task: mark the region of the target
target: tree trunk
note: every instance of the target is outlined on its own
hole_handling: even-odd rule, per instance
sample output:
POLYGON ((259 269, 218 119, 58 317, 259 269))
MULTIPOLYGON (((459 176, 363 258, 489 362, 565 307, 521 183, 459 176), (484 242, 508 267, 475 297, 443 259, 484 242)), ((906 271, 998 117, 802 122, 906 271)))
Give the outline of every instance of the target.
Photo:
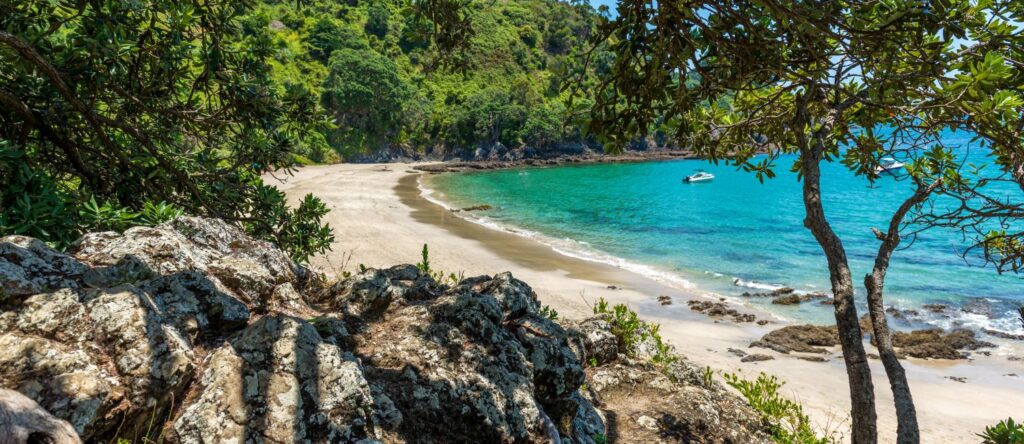
POLYGON ((897 419, 897 443, 902 444, 917 444, 920 440, 919 429, 913 400, 905 372, 898 359, 892 345, 890 332, 886 320, 882 295, 886 269, 876 266, 873 271, 865 277, 865 283, 868 293, 868 306, 873 328, 874 339, 882 362, 886 372, 893 395, 897 419))
POLYGON ((873 444, 877 442, 877 417, 875 409, 873 385, 853 296, 853 283, 844 248, 838 236, 834 233, 826 219, 821 201, 820 180, 820 154, 805 152, 802 156, 804 178, 803 183, 803 195, 806 212, 805 225, 813 234, 822 248, 827 258, 834 299, 834 310, 840 342, 847 371, 851 402, 852 442, 859 444, 873 444))
POLYGON ((936 181, 929 185, 920 184, 914 194, 902 203, 891 219, 886 233, 875 232, 882 242, 876 255, 873 271, 864 278, 875 343, 887 375, 894 398, 897 420, 897 442, 901 444, 915 444, 921 441, 915 407, 905 372, 899 361, 893 348, 884 308, 883 293, 885 278, 892 254, 898 246, 901 240, 899 232, 905 216, 912 208, 925 200, 940 183, 936 181))
POLYGON ((796 102, 797 112, 793 122, 799 150, 803 176, 803 198, 806 214, 804 225, 810 230, 821 247, 827 259, 834 298, 834 313, 848 378, 851 403, 852 442, 856 444, 877 444, 877 420, 871 371, 868 363, 854 300, 854 287, 844 247, 826 219, 821 199, 820 176, 820 165, 825 149, 823 139, 830 131, 838 110, 832 109, 820 126, 812 135, 813 141, 809 140, 805 128, 813 127, 808 114, 809 102, 818 93, 812 85, 804 95, 798 96, 796 102))

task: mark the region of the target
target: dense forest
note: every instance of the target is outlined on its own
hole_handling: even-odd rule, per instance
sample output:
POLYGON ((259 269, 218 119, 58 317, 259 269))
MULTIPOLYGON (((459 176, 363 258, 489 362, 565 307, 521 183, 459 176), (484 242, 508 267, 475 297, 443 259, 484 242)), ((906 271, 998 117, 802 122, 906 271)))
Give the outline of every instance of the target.
MULTIPOLYGON (((431 42, 432 21, 408 7, 407 2, 390 0, 315 1, 309 2, 265 2, 240 19, 245 33, 267 41, 272 50, 271 77, 277 89, 300 88, 318 98, 331 122, 301 147, 300 154, 315 162, 333 162, 383 150, 410 151, 444 157, 467 156, 473 149, 499 143, 510 148, 543 150, 561 142, 581 141, 582 136, 567 111, 573 89, 565 87, 579 61, 574 58, 589 41, 600 17, 586 1, 574 4, 552 0, 473 2, 465 12, 474 32, 467 46, 460 52, 455 69, 431 42)), ((590 69, 601 70, 599 63, 590 69)))
POLYGON ((87 230, 122 230, 133 225, 158 223, 183 213, 216 217, 236 223, 258 237, 271 240, 301 261, 328 248, 334 233, 319 221, 328 210, 312 195, 290 208, 282 191, 263 183, 262 175, 302 163, 356 160, 380 151, 431 154, 434 158, 471 157, 476 149, 544 150, 562 143, 583 141, 569 104, 585 109, 592 100, 582 93, 611 58, 591 57, 597 62, 584 65, 576 58, 596 30, 601 16, 588 4, 544 0, 477 2, 378 0, 263 2, 221 0, 209 2, 146 1, 142 2, 0 1, 0 223, 0 234, 24 234, 64 248, 87 230))

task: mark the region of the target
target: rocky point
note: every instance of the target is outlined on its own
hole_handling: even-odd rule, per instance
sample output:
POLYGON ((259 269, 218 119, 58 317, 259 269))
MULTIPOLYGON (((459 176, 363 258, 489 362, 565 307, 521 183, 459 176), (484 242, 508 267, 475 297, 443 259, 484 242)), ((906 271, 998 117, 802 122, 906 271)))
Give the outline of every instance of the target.
POLYGON ((582 443, 659 441, 766 442, 767 436, 756 412, 717 383, 703 378, 698 367, 683 360, 657 367, 622 345, 605 319, 597 318, 561 324, 542 315, 537 296, 527 284, 506 273, 441 283, 413 265, 364 270, 335 282, 292 262, 285 253, 219 220, 183 217, 159 226, 85 235, 64 253, 34 239, 16 236, 0 238, 0 429, 10 431, 13 442, 93 442, 150 437, 179 443, 260 442, 426 442, 582 443))

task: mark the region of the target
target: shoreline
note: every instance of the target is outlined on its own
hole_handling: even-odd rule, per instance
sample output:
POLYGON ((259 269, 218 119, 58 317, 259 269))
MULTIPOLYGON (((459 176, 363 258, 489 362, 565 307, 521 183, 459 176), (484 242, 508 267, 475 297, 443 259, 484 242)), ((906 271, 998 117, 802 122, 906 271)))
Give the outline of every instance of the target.
POLYGON ((625 151, 619 154, 601 154, 597 153, 583 154, 570 154, 551 157, 527 158, 508 160, 479 160, 425 161, 413 166, 413 169, 433 174, 456 172, 507 169, 522 167, 551 167, 573 165, 606 164, 613 163, 631 163, 657 161, 699 159, 697 155, 685 150, 663 150, 659 149, 644 151, 625 151))
MULTIPOLYGON (((740 372, 749 379, 761 371, 779 376, 786 384, 781 393, 804 404, 805 409, 819 429, 844 430, 848 408, 847 385, 841 357, 833 349, 827 362, 809 362, 758 348, 755 352, 771 354, 775 360, 744 364, 727 349, 746 350, 750 341, 785 324, 777 322, 764 326, 719 322, 688 309, 685 300, 702 299, 699 290, 677 289, 617 267, 564 256, 545 244, 468 221, 423 197, 417 184, 419 175, 410 164, 350 164, 304 168, 281 185, 293 202, 309 191, 319 195, 333 209, 327 220, 338 230, 339 239, 330 255, 315 259, 314 263, 336 273, 361 261, 370 267, 417 262, 421 244, 430 244, 431 260, 439 269, 477 274, 493 274, 507 270, 534 287, 543 302, 570 319, 590 316, 589 305, 602 296, 611 303, 626 303, 647 320, 661 324, 661 332, 681 355, 721 372, 740 372), (673 305, 663 306, 656 301, 659 294, 672 296, 673 305)), ((1024 365, 1011 366, 1005 359, 981 356, 971 361, 943 361, 903 360, 917 403, 924 442, 976 442, 974 434, 1014 413, 1024 402, 1019 376, 1005 376, 1009 373, 1024 373, 1024 365), (968 378, 966 384, 945 378, 951 376, 968 378)), ((876 391, 881 442, 895 438, 895 422, 890 391, 880 362, 871 360, 876 391)), ((742 312, 757 312, 745 307, 742 312)))

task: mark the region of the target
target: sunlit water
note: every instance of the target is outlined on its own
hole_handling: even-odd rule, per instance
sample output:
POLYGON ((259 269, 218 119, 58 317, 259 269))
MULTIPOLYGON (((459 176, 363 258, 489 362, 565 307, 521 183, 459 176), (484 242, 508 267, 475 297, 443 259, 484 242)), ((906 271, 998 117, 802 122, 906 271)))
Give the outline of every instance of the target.
MULTIPOLYGON (((740 294, 787 286, 806 292, 830 291, 826 263, 819 246, 804 226, 800 182, 787 169, 794 158, 782 158, 777 178, 760 184, 752 174, 698 160, 517 169, 441 175, 427 179, 425 185, 438 197, 455 207, 484 204, 495 206, 491 211, 474 213, 477 222, 513 230, 548 243, 564 254, 601 261, 628 268, 670 284, 763 307, 784 318, 813 322, 831 322, 832 308, 812 301, 798 306, 772 306, 767 298, 744 298, 740 294), (709 183, 683 184, 680 179, 700 168, 717 176, 709 183)), ((984 327, 1022 334, 1014 309, 1024 301, 1024 281, 1021 276, 999 275, 976 260, 966 260, 960 255, 968 245, 960 232, 936 228, 919 235, 913 244, 895 254, 886 285, 887 302, 900 308, 920 311, 907 322, 897 321, 897 326, 984 327), (947 304, 946 313, 933 313, 920 307, 925 304, 947 304)), ((857 300, 864 301, 863 276, 869 271, 879 244, 870 228, 886 228, 891 213, 910 192, 910 183, 886 176, 873 187, 838 164, 824 166, 822 181, 827 217, 844 241, 858 287, 857 300)), ((973 150, 969 154, 975 163, 988 162, 985 151, 973 150)))

